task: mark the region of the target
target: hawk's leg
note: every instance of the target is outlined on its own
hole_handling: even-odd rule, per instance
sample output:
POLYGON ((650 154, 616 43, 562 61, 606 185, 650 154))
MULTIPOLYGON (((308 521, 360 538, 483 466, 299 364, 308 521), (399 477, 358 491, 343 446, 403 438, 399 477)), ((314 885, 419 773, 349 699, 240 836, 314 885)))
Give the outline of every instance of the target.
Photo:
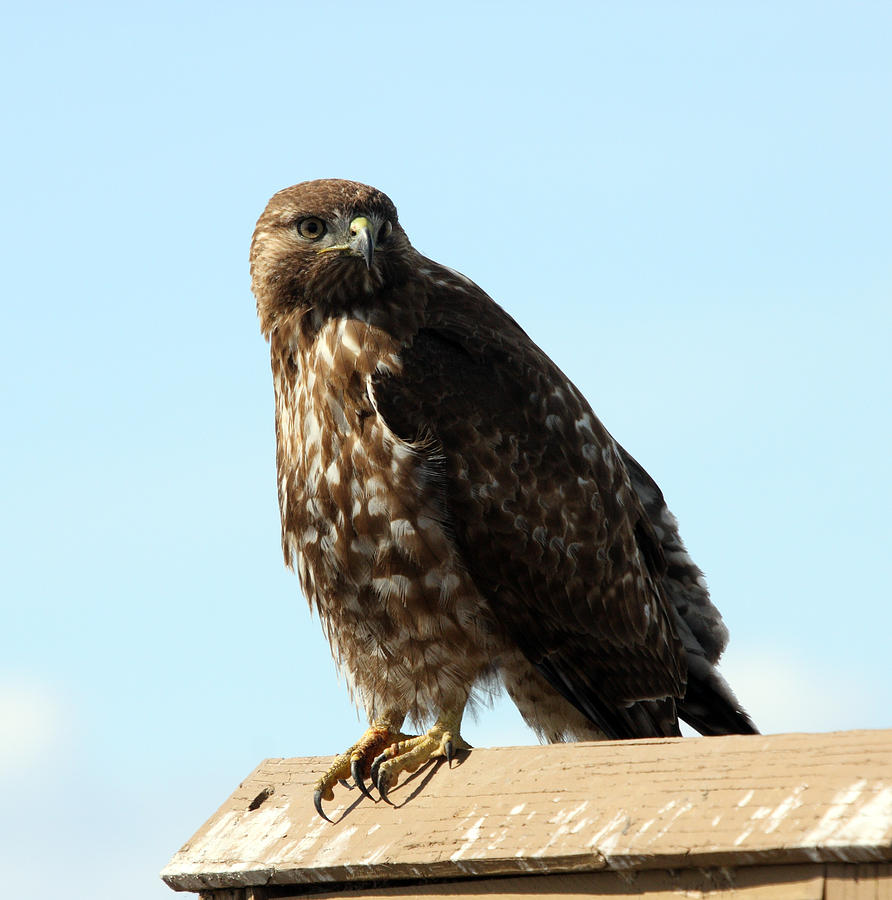
POLYGON ((371 797, 365 785, 364 779, 369 775, 373 760, 386 748, 397 742, 405 741, 411 737, 400 731, 405 715, 395 710, 386 710, 382 716, 372 723, 360 739, 344 753, 337 757, 331 767, 314 785, 314 805, 319 815, 328 820, 322 808, 322 800, 330 801, 334 799, 334 785, 352 776, 356 784, 364 795, 371 797))
POLYGON ((445 757, 450 764, 456 751, 472 748, 460 735, 460 727, 464 709, 463 705, 457 709, 443 711, 435 723, 426 734, 401 739, 391 744, 374 761, 371 768, 371 778, 383 799, 387 799, 387 793, 397 782, 399 775, 404 772, 414 772, 434 757, 445 757))

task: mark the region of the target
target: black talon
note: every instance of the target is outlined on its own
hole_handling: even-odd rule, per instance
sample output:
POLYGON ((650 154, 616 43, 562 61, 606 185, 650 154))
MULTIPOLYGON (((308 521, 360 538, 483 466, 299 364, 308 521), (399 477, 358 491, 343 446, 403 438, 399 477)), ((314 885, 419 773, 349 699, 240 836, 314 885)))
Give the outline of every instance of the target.
POLYGON ((382 775, 379 775, 376 787, 377 786, 381 799, 391 805, 393 805, 392 802, 388 798, 387 794, 390 785, 389 781, 389 777, 386 772, 382 775))
POLYGON ((363 795, 374 801, 374 799, 366 786, 362 772, 362 761, 361 757, 351 758, 351 773, 355 784, 363 795))
POLYGON ((370 778, 372 783, 380 792, 379 779, 379 770, 381 765, 387 758, 387 752, 386 750, 373 760, 370 771, 370 778))
POLYGON ((347 789, 350 790, 354 789, 354 785, 350 783, 344 779, 339 779, 339 784, 340 784, 347 789))
POLYGON ((314 793, 314 806, 317 812, 322 818, 331 823, 331 821, 325 813, 324 813, 322 805, 322 797, 323 793, 321 789, 317 789, 314 793))
POLYGON ((451 764, 454 758, 454 746, 452 740, 447 740, 444 745, 444 752, 448 765, 451 769, 451 764))

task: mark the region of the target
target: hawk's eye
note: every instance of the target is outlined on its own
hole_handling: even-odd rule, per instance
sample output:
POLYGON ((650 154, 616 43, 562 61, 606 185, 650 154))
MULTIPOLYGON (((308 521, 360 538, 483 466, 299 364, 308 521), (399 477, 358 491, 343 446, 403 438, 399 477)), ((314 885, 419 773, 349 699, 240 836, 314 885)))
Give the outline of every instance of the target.
POLYGON ((389 220, 385 220, 380 229, 378 235, 377 240, 382 243, 391 234, 392 230, 392 225, 389 220))
POLYGON ((316 240, 320 238, 325 234, 326 228, 325 223, 319 217, 308 217, 299 221, 297 227, 299 234, 304 238, 310 240, 316 240))

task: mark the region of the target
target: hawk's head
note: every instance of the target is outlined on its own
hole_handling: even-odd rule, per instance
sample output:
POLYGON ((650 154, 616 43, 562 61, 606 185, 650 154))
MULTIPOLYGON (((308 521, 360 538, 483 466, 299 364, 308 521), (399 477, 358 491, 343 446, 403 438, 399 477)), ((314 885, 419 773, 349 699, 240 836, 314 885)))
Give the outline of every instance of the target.
POLYGON ((264 334, 268 336, 284 318, 315 310, 324 313, 360 308, 369 303, 379 291, 404 283, 411 269, 412 247, 398 222, 396 209, 390 199, 377 189, 351 181, 326 179, 301 183, 275 193, 257 223, 250 252, 252 285, 264 334))

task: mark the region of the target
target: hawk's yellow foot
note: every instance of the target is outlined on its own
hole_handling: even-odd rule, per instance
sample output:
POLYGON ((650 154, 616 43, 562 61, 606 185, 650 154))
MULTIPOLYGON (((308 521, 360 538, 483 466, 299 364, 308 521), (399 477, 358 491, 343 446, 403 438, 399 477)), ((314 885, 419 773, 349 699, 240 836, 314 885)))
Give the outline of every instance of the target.
POLYGON ((459 735, 463 709, 457 711, 448 711, 443 713, 429 731, 425 734, 400 740, 391 744, 373 762, 370 775, 382 798, 386 800, 388 792, 397 782, 399 775, 404 772, 414 772, 434 757, 445 757, 450 764, 457 750, 472 749, 470 745, 459 735))
POLYGON ((360 739, 345 752, 338 756, 330 768, 314 785, 314 806, 320 816, 330 822, 322 807, 322 800, 330 801, 334 799, 334 786, 339 782, 346 783, 347 777, 352 777, 355 783, 362 793, 372 799, 364 780, 369 774, 373 761, 384 748, 411 737, 399 731, 405 716, 392 712, 387 712, 379 719, 372 723, 360 739))

